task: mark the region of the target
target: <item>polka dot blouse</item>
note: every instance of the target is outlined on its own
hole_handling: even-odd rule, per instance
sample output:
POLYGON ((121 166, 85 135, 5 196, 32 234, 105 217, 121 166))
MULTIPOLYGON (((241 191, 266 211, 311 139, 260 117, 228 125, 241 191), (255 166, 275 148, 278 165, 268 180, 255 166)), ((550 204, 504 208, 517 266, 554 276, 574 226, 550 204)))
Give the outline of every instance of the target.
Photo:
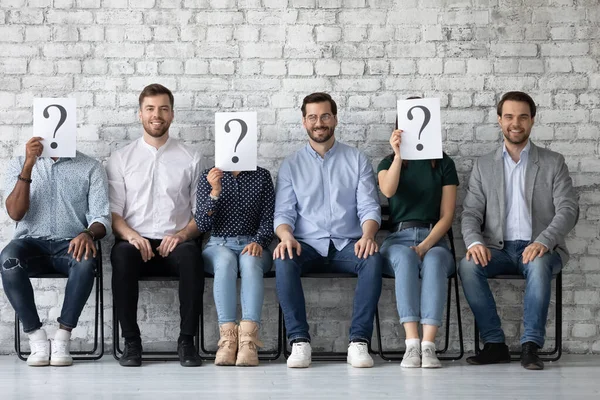
POLYGON ((258 166, 256 171, 242 171, 235 178, 231 172, 225 171, 222 180, 222 191, 218 200, 211 199, 209 195, 212 189, 207 179, 209 168, 204 172, 198 182, 195 220, 198 228, 202 232, 211 231, 211 236, 222 237, 251 236, 251 241, 258 243, 264 248, 269 246, 273 238, 273 220, 275 196, 273 183, 269 171, 258 166))

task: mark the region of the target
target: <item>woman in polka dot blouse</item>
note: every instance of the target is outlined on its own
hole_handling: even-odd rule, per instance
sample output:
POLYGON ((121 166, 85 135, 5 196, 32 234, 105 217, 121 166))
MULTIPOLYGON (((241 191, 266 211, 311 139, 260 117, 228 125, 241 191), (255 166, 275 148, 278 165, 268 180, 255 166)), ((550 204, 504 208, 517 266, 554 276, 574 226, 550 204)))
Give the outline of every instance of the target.
POLYGON ((220 333, 219 347, 215 361, 215 365, 232 365, 253 366, 258 365, 257 347, 263 346, 258 337, 264 293, 263 274, 270 270, 272 265, 272 257, 268 247, 273 238, 274 190, 272 179, 268 170, 258 167, 256 171, 241 171, 225 172, 217 168, 206 170, 198 182, 196 214, 195 219, 200 232, 212 232, 203 254, 205 271, 214 275, 214 298, 217 310, 220 333), (237 296, 236 285, 238 273, 241 277, 241 296, 242 318, 238 327, 236 323, 237 296))

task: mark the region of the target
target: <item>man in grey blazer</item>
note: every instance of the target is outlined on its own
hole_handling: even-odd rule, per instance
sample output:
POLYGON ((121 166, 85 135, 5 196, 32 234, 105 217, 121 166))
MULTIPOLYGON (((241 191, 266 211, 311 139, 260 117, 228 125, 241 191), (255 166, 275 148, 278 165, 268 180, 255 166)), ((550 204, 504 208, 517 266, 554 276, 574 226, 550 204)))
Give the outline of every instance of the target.
POLYGON ((550 297, 552 275, 558 273, 568 260, 569 254, 565 244, 565 237, 574 226, 578 216, 577 198, 563 156, 555 152, 535 146, 529 139, 536 112, 536 105, 530 96, 522 92, 507 92, 501 99, 497 107, 498 121, 504 136, 504 143, 502 147, 479 158, 474 164, 462 212, 462 232, 467 250, 466 257, 460 262, 459 271, 464 291, 485 345, 481 353, 466 360, 475 365, 510 362, 510 355, 487 278, 502 274, 522 274, 526 280, 524 304, 524 332, 521 338, 522 349, 521 364, 526 369, 543 369, 543 364, 536 352, 544 345, 545 328, 550 297))

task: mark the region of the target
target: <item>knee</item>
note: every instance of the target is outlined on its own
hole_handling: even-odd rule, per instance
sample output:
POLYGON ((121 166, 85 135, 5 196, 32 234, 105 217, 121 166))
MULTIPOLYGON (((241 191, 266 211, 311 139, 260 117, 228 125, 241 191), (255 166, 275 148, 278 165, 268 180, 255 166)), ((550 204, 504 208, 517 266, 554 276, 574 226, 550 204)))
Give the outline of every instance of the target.
POLYGON ((369 256, 362 264, 362 269, 361 267, 359 271, 359 275, 367 274, 371 276, 376 276, 381 278, 382 274, 384 260, 380 253, 375 253, 369 256))
POLYGON ((229 276, 231 275, 237 277, 238 269, 238 261, 236 256, 232 251, 227 248, 219 245, 217 248, 211 249, 203 254, 203 259, 208 271, 213 271, 214 275, 225 276, 229 276))
POLYGON ((446 277, 450 276, 454 271, 455 265, 450 251, 442 247, 434 247, 426 253, 422 266, 423 274, 432 273, 436 275, 440 274, 446 277))
POLYGON ((547 254, 541 257, 537 257, 526 265, 524 270, 527 281, 531 280, 543 282, 549 282, 552 278, 552 274, 551 255, 547 254))
POLYGON ((291 279, 294 277, 300 278, 301 273, 300 266, 292 259, 286 258, 285 260, 277 259, 274 261, 276 273, 276 280, 279 281, 291 279))
POLYGON ((460 276, 463 281, 481 273, 482 271, 482 267, 478 265, 472 260, 467 260, 465 256, 459 263, 458 272, 460 276))
POLYGON ((2 251, 0 254, 0 270, 3 276, 11 272, 17 273, 24 270, 24 266, 22 260, 22 255, 19 246, 14 242, 16 241, 11 241, 2 251))
POLYGON ((95 273, 96 263, 95 259, 91 258, 87 260, 82 258, 80 261, 73 260, 70 270, 69 274, 76 274, 80 278, 93 278, 95 273))
POLYGON ((264 260, 260 257, 251 256, 246 254, 242 254, 239 259, 239 264, 240 274, 242 277, 247 276, 261 276, 270 269, 270 266, 265 265, 264 260))
POLYGON ((395 272, 396 273, 408 267, 418 266, 419 260, 417 255, 415 251, 408 247, 400 244, 397 244, 386 247, 385 250, 382 250, 382 255, 387 261, 395 272))
POLYGON ((132 260, 141 260, 141 254, 139 250, 134 246, 127 242, 121 241, 117 241, 113 247, 111 251, 111 264, 113 268, 113 272, 122 269, 128 269, 132 268, 132 260))

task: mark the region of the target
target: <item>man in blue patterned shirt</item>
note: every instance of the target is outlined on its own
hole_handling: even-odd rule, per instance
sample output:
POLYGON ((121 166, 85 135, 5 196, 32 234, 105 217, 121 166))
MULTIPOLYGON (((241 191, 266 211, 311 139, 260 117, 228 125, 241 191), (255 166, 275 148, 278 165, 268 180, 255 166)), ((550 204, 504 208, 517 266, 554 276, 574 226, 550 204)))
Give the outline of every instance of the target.
POLYGON ((12 160, 6 171, 5 202, 7 213, 16 223, 14 238, 3 250, 0 256, 0 266, 4 291, 29 336, 31 353, 26 362, 31 366, 65 366, 73 364, 69 349, 71 330, 76 327, 80 315, 93 287, 96 252, 94 241, 110 234, 111 228, 107 178, 101 163, 79 152, 72 158, 38 158, 43 151, 42 137, 33 137, 26 143, 26 155, 12 160), (47 272, 58 272, 68 277, 61 314, 58 319, 59 327, 52 343, 51 350, 36 308, 32 286, 29 278, 47 272))
POLYGON ((314 271, 354 273, 358 276, 355 294, 347 362, 354 367, 371 367, 374 363, 367 350, 372 334, 374 316, 382 285, 382 262, 374 237, 380 226, 381 214, 377 188, 372 167, 366 156, 357 149, 335 140, 334 131, 337 124, 337 105, 327 93, 314 93, 305 97, 302 105, 303 123, 309 137, 309 143, 304 147, 284 160, 280 168, 277 181, 274 221, 275 232, 281 241, 274 251, 277 293, 285 317, 288 339, 292 345, 292 353, 286 362, 289 368, 307 368, 311 362, 311 351, 304 297, 300 278, 303 273, 314 271))

